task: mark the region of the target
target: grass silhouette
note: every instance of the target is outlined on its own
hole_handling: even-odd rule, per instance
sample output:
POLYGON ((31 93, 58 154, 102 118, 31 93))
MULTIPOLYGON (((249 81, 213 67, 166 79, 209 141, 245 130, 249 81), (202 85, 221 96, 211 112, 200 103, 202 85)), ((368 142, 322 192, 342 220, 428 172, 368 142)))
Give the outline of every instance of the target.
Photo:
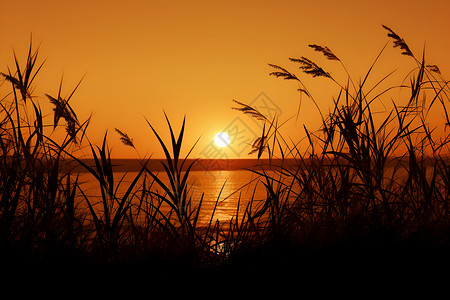
MULTIPOLYGON (((147 121, 151 131, 157 138, 166 156, 163 169, 170 182, 164 183, 158 175, 147 167, 148 158, 141 159, 141 169, 130 182, 115 179, 106 134, 100 147, 90 143, 87 136, 89 119, 81 123, 69 103, 80 82, 65 100, 62 96, 62 79, 57 97, 46 95, 53 106, 53 124, 47 124, 31 85, 44 64, 37 65, 38 51, 33 51, 31 42, 23 70, 14 54, 15 70, 0 74, 11 86, 11 92, 0 101, 0 260, 6 264, 60 263, 104 266, 112 264, 152 267, 167 272, 180 268, 223 272, 236 269, 277 270, 294 266, 315 269, 332 265, 347 266, 376 267, 380 263, 387 267, 400 259, 409 264, 422 258, 445 259, 448 253, 450 226, 450 167, 448 163, 449 137, 445 130, 450 123, 447 112, 449 82, 443 79, 438 66, 425 63, 425 54, 418 60, 404 40, 388 27, 383 26, 394 43, 417 67, 408 74, 409 84, 402 83, 378 90, 391 74, 382 78, 372 86, 368 86, 368 80, 385 47, 381 51, 359 85, 351 78, 342 61, 328 47, 311 44, 310 48, 324 55, 327 61, 340 63, 347 75, 347 84, 341 84, 327 71, 308 58, 289 58, 305 75, 329 79, 341 89, 328 113, 321 112, 316 100, 298 76, 279 65, 269 64, 274 70, 270 75, 298 82, 300 93, 304 93, 316 106, 321 117, 321 128, 315 131, 303 126, 307 140, 294 142, 282 136, 278 117, 270 120, 253 107, 238 101, 235 109, 263 123, 263 132, 253 144, 251 153, 257 153, 259 159, 267 151, 271 160, 276 159, 281 162, 272 173, 264 168, 253 170, 260 180, 257 188, 265 189, 267 195, 263 202, 249 199, 244 211, 237 206, 236 215, 227 222, 215 221, 213 209, 208 225, 198 225, 202 210, 203 196, 194 199, 189 185, 190 171, 196 160, 186 166, 187 158, 180 158, 185 128, 185 119, 177 137, 174 133, 170 121, 166 118, 171 137, 170 146, 162 140, 156 128, 147 121), (74 165, 82 167, 92 175, 101 193, 100 199, 91 198, 83 189, 74 165), (376 107, 391 90, 409 90, 405 103, 393 100, 390 107, 380 114, 376 107), (84 143, 88 143, 95 165, 89 166, 75 153, 84 143), (438 109, 446 115, 436 129, 428 124, 428 111, 438 109), (65 125, 66 135, 58 139, 52 135, 55 129, 65 125), (119 186, 124 186, 125 193, 119 193, 119 186)), ((125 133, 115 128, 123 144, 134 148, 133 140, 125 133)))

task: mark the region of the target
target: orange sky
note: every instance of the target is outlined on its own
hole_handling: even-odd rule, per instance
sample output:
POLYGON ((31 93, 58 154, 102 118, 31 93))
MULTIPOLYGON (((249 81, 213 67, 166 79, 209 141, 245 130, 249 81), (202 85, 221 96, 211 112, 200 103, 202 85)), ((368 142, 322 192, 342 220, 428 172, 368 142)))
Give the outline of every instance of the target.
MULTIPOLYGON (((19 1, 3 1, 0 7, 0 71, 6 71, 7 65, 12 66, 12 47, 16 50, 20 57, 24 57, 31 33, 36 44, 41 43, 40 54, 46 62, 36 83, 35 94, 42 98, 43 110, 50 113, 44 93, 57 94, 60 78, 64 74, 64 90, 67 95, 82 76, 87 75, 71 102, 81 120, 93 113, 93 117, 88 134, 92 142, 99 143, 107 130, 114 157, 137 157, 136 151, 121 144, 113 128, 117 127, 132 137, 141 156, 161 157, 162 153, 145 119, 149 120, 163 137, 167 139, 163 110, 167 113, 177 132, 185 114, 187 127, 184 151, 188 149, 201 136, 192 157, 220 158, 211 146, 214 134, 228 127, 246 132, 241 141, 250 140, 262 130, 257 123, 231 108, 233 99, 247 103, 274 102, 281 111, 280 120, 286 120, 294 116, 283 128, 283 134, 295 140, 303 137, 303 123, 313 130, 319 125, 320 119, 313 105, 304 98, 299 119, 295 122, 299 99, 296 84, 269 76, 270 69, 268 63, 284 66, 299 75, 325 110, 338 90, 330 81, 322 78, 313 79, 300 72, 295 64, 289 62, 288 57, 308 56, 345 83, 345 73, 334 63, 326 60, 306 45, 313 43, 328 46, 343 61, 355 80, 363 76, 386 42, 391 42, 380 24, 389 26, 406 40, 413 52, 420 54, 425 43, 428 63, 437 64, 445 78, 450 72, 450 0, 370 1, 187 1, 102 1, 23 0, 19 1)), ((390 44, 383 55, 374 77, 399 68, 398 78, 402 78, 415 65, 390 44)), ((226 148, 219 154, 223 158, 248 157, 249 146, 242 145, 226 148)))

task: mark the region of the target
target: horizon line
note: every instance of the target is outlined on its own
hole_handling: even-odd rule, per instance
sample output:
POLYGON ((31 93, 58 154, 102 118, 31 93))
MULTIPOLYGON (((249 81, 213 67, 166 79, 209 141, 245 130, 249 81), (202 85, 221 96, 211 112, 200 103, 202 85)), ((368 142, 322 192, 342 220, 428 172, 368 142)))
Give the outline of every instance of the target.
MULTIPOLYGON (((183 166, 183 170, 186 170, 191 163, 198 161, 191 168, 192 171, 202 171, 239 170, 249 170, 262 167, 268 169, 279 167, 282 165, 291 166, 295 166, 301 161, 308 163, 312 162, 316 158, 302 158, 235 158, 229 159, 193 158, 179 159, 180 162, 184 160, 188 163, 183 166)), ((152 171, 164 171, 163 162, 168 161, 164 158, 150 158, 146 159, 136 158, 111 158, 112 167, 118 172, 139 171, 142 166, 142 162, 146 160, 147 168, 152 171)), ((403 160, 409 158, 404 156, 400 157, 393 156, 388 159, 387 165, 395 161, 403 160)), ((82 158, 80 160, 89 165, 95 165, 95 161, 94 158, 82 158)), ((73 168, 81 172, 86 171, 81 165, 73 166, 73 168)), ((433 158, 427 157, 423 160, 428 164, 432 162, 433 158)), ((445 157, 449 157, 447 154, 445 157)))

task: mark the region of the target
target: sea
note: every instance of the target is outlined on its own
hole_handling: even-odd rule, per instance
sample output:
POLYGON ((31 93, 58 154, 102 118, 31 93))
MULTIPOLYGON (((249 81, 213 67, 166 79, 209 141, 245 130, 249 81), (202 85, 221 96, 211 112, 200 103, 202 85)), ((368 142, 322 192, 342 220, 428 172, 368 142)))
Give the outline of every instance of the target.
MULTIPOLYGON (((263 184, 264 180, 259 174, 263 172, 277 179, 284 180, 285 185, 290 178, 280 178, 276 171, 282 163, 284 170, 299 163, 294 159, 274 160, 263 159, 206 160, 198 160, 190 159, 185 161, 179 161, 178 165, 184 173, 191 166, 187 182, 188 190, 188 198, 192 199, 191 209, 198 207, 201 199, 201 207, 199 217, 199 223, 208 224, 212 221, 226 222, 232 219, 242 217, 250 201, 253 211, 267 199, 267 190, 263 184)), ((143 164, 166 186, 170 186, 170 182, 163 165, 169 163, 162 159, 154 159, 143 162, 138 160, 124 159, 116 159, 112 161, 115 186, 118 196, 123 195, 139 172, 143 164)), ((77 167, 80 175, 79 180, 80 187, 93 204, 102 209, 102 205, 98 205, 101 199, 101 194, 98 181, 85 168, 77 167)), ((146 189, 164 196, 165 190, 153 180, 147 180, 146 189), (153 181, 153 186, 148 185, 153 181)), ((95 166, 95 161, 87 159, 83 163, 89 166, 95 166)), ((402 172, 395 172, 401 177, 406 175, 406 170, 402 172)), ((427 173, 432 171, 432 161, 430 161, 427 173)), ((394 168, 387 166, 387 173, 392 172, 394 168)), ((138 189, 142 183, 142 179, 137 185, 138 189)), ((139 199, 138 191, 135 198, 139 199)))
MULTIPOLYGON (((190 199, 192 199, 192 208, 197 207, 201 198, 202 201, 199 219, 199 223, 207 224, 212 221, 227 222, 233 218, 241 218, 251 199, 253 208, 259 205, 266 199, 267 193, 258 173, 262 170, 272 176, 277 164, 272 161, 264 160, 236 160, 190 160, 186 161, 183 170, 187 169, 190 164, 194 163, 189 173, 187 182, 190 199)), ((113 160, 113 169, 115 185, 118 196, 123 195, 139 172, 142 162, 137 160, 113 160)), ((100 207, 101 194, 98 181, 88 172, 80 167, 79 185, 90 201, 100 207)), ((163 160, 153 160, 147 163, 149 170, 159 178, 165 185, 170 186, 170 181, 161 163, 168 164, 163 160)), ((160 194, 164 194, 164 189, 148 177, 147 188, 160 194), (151 188, 148 183, 153 181, 151 188)), ((94 166, 95 162, 91 160, 84 160, 87 165, 94 166)), ((139 180, 137 187, 142 186, 142 180, 139 180)))

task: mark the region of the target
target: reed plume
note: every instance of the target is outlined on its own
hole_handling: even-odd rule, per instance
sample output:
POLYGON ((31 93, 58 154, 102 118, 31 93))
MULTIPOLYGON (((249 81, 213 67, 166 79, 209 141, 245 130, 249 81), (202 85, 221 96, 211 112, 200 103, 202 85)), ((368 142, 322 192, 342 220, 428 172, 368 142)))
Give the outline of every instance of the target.
POLYGON ((436 73, 441 74, 439 67, 436 65, 426 65, 427 68, 431 71, 436 73))
POLYGON ((253 117, 259 120, 261 120, 268 121, 268 120, 264 115, 254 108, 249 105, 245 104, 235 100, 232 100, 236 103, 242 107, 232 107, 232 109, 240 111, 253 117))
POLYGON ((133 139, 128 136, 128 135, 117 128, 115 128, 115 131, 120 135, 120 139, 123 144, 127 146, 129 146, 135 148, 133 141, 133 139))
POLYGON ((56 106, 53 108, 54 114, 54 128, 56 128, 60 119, 61 118, 62 118, 68 123, 74 123, 78 122, 76 117, 71 111, 68 106, 67 101, 62 98, 58 95, 58 98, 55 98, 47 94, 45 94, 53 105, 56 106))
POLYGON ((252 145, 252 149, 248 154, 250 155, 254 153, 258 153, 258 158, 260 158, 262 154, 265 150, 268 150, 268 147, 267 142, 268 136, 263 134, 263 135, 255 140, 252 145))
POLYGON ((330 78, 332 79, 331 75, 327 72, 325 71, 315 63, 309 59, 305 57, 300 57, 302 58, 289 58, 290 61, 296 62, 301 64, 300 69, 304 72, 308 74, 310 74, 314 77, 325 77, 330 78))
POLYGON ((389 31, 388 36, 389 37, 391 37, 394 41, 394 48, 396 47, 400 47, 400 49, 405 50, 401 53, 404 55, 410 56, 414 58, 414 56, 412 52, 409 48, 404 39, 402 38, 398 35, 392 30, 388 27, 384 25, 381 26, 388 31, 389 31))
POLYGON ((316 51, 323 53, 323 54, 327 59, 332 60, 340 61, 340 59, 327 47, 326 46, 324 47, 314 44, 310 44, 309 47, 313 48, 316 51))
POLYGON ((63 118, 66 122, 66 130, 71 138, 75 138, 77 130, 80 126, 77 116, 75 112, 69 104, 69 102, 76 90, 77 90, 83 79, 83 77, 75 87, 72 91, 70 95, 65 99, 61 97, 61 94, 63 79, 61 79, 57 96, 53 97, 48 94, 45 94, 50 101, 55 107, 53 108, 54 114, 54 128, 56 128, 60 119, 63 118))
POLYGON ((295 75, 291 73, 287 70, 277 65, 272 64, 268 64, 269 66, 278 70, 281 70, 279 71, 275 71, 268 74, 271 75, 278 77, 281 77, 285 79, 286 80, 295 80, 299 81, 299 80, 295 75))
POLYGON ((22 96, 22 98, 26 103, 26 99, 28 98, 31 98, 31 94, 30 94, 25 86, 21 81, 10 74, 10 75, 4 73, 0 73, 1 75, 5 77, 5 79, 11 83, 15 88, 19 90, 22 96))
POLYGON ((39 48, 32 52, 32 39, 30 39, 30 42, 27 59, 25 66, 23 70, 20 69, 19 62, 14 50, 14 59, 16 67, 16 77, 13 76, 8 68, 8 74, 1 72, 0 73, 8 81, 12 83, 14 87, 20 91, 22 99, 25 103, 27 98, 31 99, 31 85, 36 76, 39 72, 43 65, 45 61, 42 62, 37 69, 35 68, 36 62, 38 55, 39 48))

